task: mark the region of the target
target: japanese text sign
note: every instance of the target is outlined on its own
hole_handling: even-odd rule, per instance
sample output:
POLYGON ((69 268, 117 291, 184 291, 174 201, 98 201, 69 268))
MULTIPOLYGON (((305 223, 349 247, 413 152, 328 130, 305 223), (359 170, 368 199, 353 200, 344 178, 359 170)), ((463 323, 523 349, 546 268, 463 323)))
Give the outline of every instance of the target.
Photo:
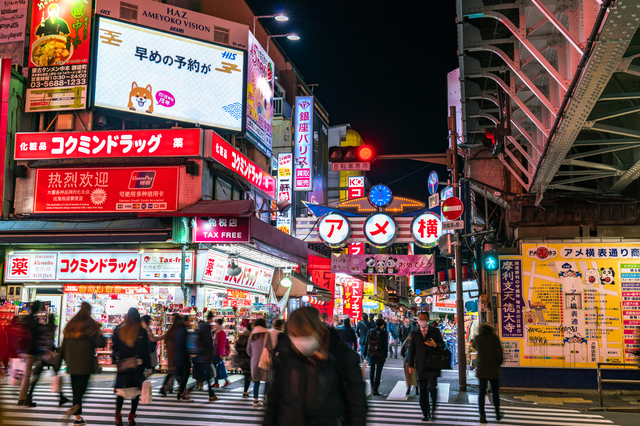
POLYGON ((351 225, 348 219, 340 213, 329 213, 322 217, 318 225, 318 235, 328 246, 337 248, 341 247, 345 244, 351 233, 351 225))
POLYGON ((279 230, 288 234, 292 233, 291 225, 292 223, 292 211, 291 207, 292 197, 292 178, 293 154, 289 153, 279 153, 278 158, 277 198, 276 199, 278 211, 277 216, 277 221, 276 225, 279 230))
MULTIPOLYGON (((9 282, 58 282, 63 281, 68 282, 89 281, 102 282, 125 281, 160 282, 180 282, 181 260, 181 252, 176 250, 165 250, 149 253, 140 253, 136 250, 120 250, 118 251, 57 251, 37 252, 33 251, 8 253, 5 265, 5 280, 9 282)), ((193 281, 193 252, 187 252, 185 261, 186 265, 186 281, 193 281)))
POLYGON ((524 311, 525 305, 523 297, 522 268, 522 260, 500 260, 500 267, 499 271, 500 277, 500 306, 501 332, 503 338, 522 338, 524 325, 524 311))
POLYGON ((247 83, 247 101, 246 138, 268 157, 272 155, 272 126, 274 91, 274 73, 275 65, 251 32, 248 32, 249 36, 248 40, 247 83))
POLYGON ((210 283, 226 287, 252 291, 267 294, 273 277, 274 268, 256 263, 245 259, 230 259, 227 255, 210 250, 207 255, 207 259, 203 267, 204 269, 202 277, 202 283, 210 283))
POLYGON ((193 243, 246 243, 250 242, 250 217, 212 217, 207 220, 196 218, 196 225, 193 229, 193 243))
POLYGON ((257 188, 267 194, 272 198, 276 198, 276 181, 271 175, 260 168, 247 157, 229 144, 214 132, 210 132, 213 136, 210 157, 229 169, 237 173, 248 181, 257 188))
POLYGON ((252 296, 250 292, 240 290, 232 289, 227 289, 227 298, 242 299, 251 299, 252 296))
POLYGON ((87 285, 65 284, 62 291, 66 294, 95 294, 118 295, 147 295, 151 294, 151 290, 150 285, 146 284, 136 285, 87 285))
POLYGON ((149 167, 95 168, 71 168, 37 169, 35 182, 34 213, 93 213, 97 212, 108 213, 156 211, 177 211, 179 166, 149 167))
POLYGON ((421 247, 430 247, 436 245, 442 232, 442 223, 439 216, 430 212, 426 212, 415 217, 411 224, 411 230, 414 241, 421 247))
POLYGON ((434 271, 433 255, 381 255, 383 254, 369 255, 332 254, 331 259, 331 271, 334 273, 339 273, 355 275, 432 275, 434 271))
POLYGON ((371 244, 376 247, 385 247, 391 245, 395 240, 399 231, 399 228, 394 218, 386 214, 380 213, 375 213, 366 218, 363 227, 365 236, 369 242, 371 244))
POLYGON ((245 53, 240 50, 207 43, 100 17, 98 21, 98 31, 99 39, 96 50, 95 105, 134 114, 200 124, 235 131, 242 131, 245 116, 244 109, 246 98, 244 69, 245 65, 245 53))
POLYGON ((456 313, 456 306, 457 308, 456 300, 452 298, 443 298, 446 296, 437 295, 433 301, 432 299, 432 312, 447 313, 456 313))
POLYGON ((314 109, 314 96, 297 96, 294 114, 294 191, 312 191, 313 187, 313 165, 312 160, 314 137, 313 125, 314 109))
POLYGON ((23 65, 24 49, 24 44, 29 2, 28 0, 20 0, 18 1, 5 1, 0 11, 0 22, 4 23, 0 27, 0 63, 3 58, 11 59, 12 65, 23 65))
MULTIPOLYGON (((350 200, 356 198, 363 197, 365 188, 364 176, 348 176, 348 183, 347 198, 350 200)), ((349 243, 348 252, 350 254, 359 255, 365 253, 364 243, 360 242, 361 243, 349 243)))
POLYGON ((26 112, 77 109, 86 109, 86 95, 88 79, 88 66, 91 41, 92 2, 84 0, 33 0, 29 55, 29 67, 26 112))
POLYGON ((190 129, 170 130, 157 130, 107 131, 59 133, 42 132, 38 133, 16 133, 14 156, 15 160, 65 159, 70 158, 111 158, 134 157, 188 157, 201 155, 202 138, 200 129, 190 129))
POLYGON ((360 280, 347 278, 342 280, 344 304, 343 311, 344 314, 349 316, 356 324, 361 319, 363 307, 363 282, 360 280))

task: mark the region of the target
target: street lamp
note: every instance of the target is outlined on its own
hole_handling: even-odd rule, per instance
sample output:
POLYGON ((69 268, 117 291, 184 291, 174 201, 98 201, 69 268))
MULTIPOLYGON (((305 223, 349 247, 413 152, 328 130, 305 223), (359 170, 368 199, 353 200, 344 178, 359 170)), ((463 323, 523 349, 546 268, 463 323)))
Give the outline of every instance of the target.
POLYGON ((300 38, 297 34, 293 33, 286 33, 288 34, 274 35, 267 35, 267 47, 266 52, 268 56, 269 53, 270 38, 286 37, 290 40, 295 41, 300 40, 300 38))
POLYGON ((290 19, 284 14, 275 14, 273 15, 268 15, 254 16, 253 19, 253 34, 255 37, 255 33, 256 21, 261 18, 275 18, 276 21, 283 22, 287 21, 290 19))

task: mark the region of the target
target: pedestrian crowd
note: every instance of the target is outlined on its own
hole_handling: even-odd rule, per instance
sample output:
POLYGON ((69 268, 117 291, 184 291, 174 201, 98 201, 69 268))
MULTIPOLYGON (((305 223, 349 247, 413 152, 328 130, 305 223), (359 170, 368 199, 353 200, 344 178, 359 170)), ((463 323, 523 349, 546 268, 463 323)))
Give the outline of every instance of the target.
MULTIPOLYGON (((252 384, 253 407, 266 406, 264 426, 300 424, 327 425, 365 425, 368 410, 364 377, 368 367, 373 395, 378 396, 384 364, 388 358, 402 358, 408 397, 414 389, 419 398, 424 421, 432 420, 437 406, 437 381, 447 359, 445 345, 439 329, 428 323, 428 313, 420 313, 415 323, 408 317, 400 320, 394 316, 387 322, 380 315, 376 320, 365 313, 353 328, 349 317, 341 321, 337 315, 330 319, 313 307, 302 307, 292 312, 287 322, 278 318, 270 330, 263 318, 242 325, 233 349, 223 328, 223 319, 216 319, 210 310, 191 333, 190 317, 173 313, 171 325, 165 334, 156 336, 150 326, 152 319, 149 315, 141 316, 136 308, 129 309, 123 322, 115 328, 112 336, 113 364, 118 368, 113 389, 116 396, 115 425, 123 426, 122 411, 127 400, 129 405, 128 424, 134 426, 138 405, 150 402, 152 392, 150 378, 159 364, 157 343, 165 341, 167 358, 166 375, 158 393, 164 397, 174 393, 174 385, 177 381, 176 398, 185 403, 193 402, 191 395, 194 390, 203 390, 206 383, 210 403, 218 400, 214 389, 231 385, 224 360, 230 357, 230 366, 242 372, 244 379, 242 398, 250 398, 249 389, 252 384), (261 383, 265 383, 261 400, 260 393, 261 383)), ((65 414, 65 422, 75 417, 74 425, 86 425, 82 415, 82 401, 92 375, 101 373, 95 351, 108 345, 100 326, 91 316, 91 305, 85 302, 64 329, 61 347, 55 348, 55 318, 51 315, 47 324, 40 324, 36 318, 41 304, 35 301, 28 315, 14 319, 10 326, 0 330, 0 361, 7 370, 10 359, 18 359, 24 372, 20 386, 18 405, 35 408, 34 390, 44 367, 53 368, 52 390, 58 393, 60 406, 71 403, 65 414), (63 360, 71 380, 71 401, 64 394, 59 373, 63 360)), ((502 352, 499 338, 490 324, 482 324, 472 345, 478 350, 477 373, 480 384, 479 406, 481 423, 486 423, 484 403, 487 385, 490 383, 498 421, 503 417, 499 409, 499 381, 502 352)))

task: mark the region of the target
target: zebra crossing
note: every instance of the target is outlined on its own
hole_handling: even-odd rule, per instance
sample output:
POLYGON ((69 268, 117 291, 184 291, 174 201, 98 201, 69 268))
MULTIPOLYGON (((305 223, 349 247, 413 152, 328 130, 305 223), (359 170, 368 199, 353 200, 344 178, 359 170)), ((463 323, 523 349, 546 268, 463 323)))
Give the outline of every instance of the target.
MULTIPOLYGON (((240 426, 261 426, 264 411, 264 407, 252 408, 252 398, 246 399, 236 392, 225 389, 215 392, 221 400, 209 403, 207 392, 192 392, 195 403, 184 403, 171 396, 163 397, 154 392, 152 404, 139 406, 136 421, 140 426, 161 425, 209 426, 225 424, 240 426)), ((478 405, 445 403, 438 404, 435 421, 423 422, 418 402, 412 402, 369 399, 368 426, 393 426, 426 424, 460 426, 479 425, 478 405)), ((2 408, 2 425, 38 426, 48 424, 61 426, 64 412, 71 406, 58 407, 58 395, 50 393, 45 385, 35 392, 34 400, 39 405, 34 408, 17 407, 18 388, 5 386, 0 389, 0 404, 2 408)), ((565 426, 579 424, 583 426, 614 426, 613 422, 599 415, 582 413, 576 410, 538 408, 522 406, 507 406, 502 409, 506 417, 497 424, 504 426, 524 425, 565 426)), ((83 402, 83 417, 88 425, 110 425, 114 424, 115 396, 112 389, 92 387, 88 389, 83 402)), ((487 416, 490 423, 495 422, 492 406, 487 406, 487 416)), ((71 396, 71 387, 64 387, 65 395, 71 396)), ((122 414, 128 413, 130 403, 126 402, 122 414)))

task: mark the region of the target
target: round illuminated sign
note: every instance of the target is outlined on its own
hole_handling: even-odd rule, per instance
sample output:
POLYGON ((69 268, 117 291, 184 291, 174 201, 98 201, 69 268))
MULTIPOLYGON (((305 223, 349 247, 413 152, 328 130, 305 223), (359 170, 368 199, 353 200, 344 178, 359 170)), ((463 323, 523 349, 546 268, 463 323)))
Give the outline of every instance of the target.
POLYGON ((369 200, 371 204, 377 207, 384 207, 388 206, 391 202, 393 198, 391 190, 385 185, 380 184, 372 187, 369 193, 369 200))
POLYGON ((418 297, 415 297, 414 301, 416 304, 420 304, 422 301, 421 297, 420 296, 416 296, 418 297))
POLYGON ((389 215, 380 213, 376 213, 367 217, 363 227, 365 236, 370 244, 375 247, 382 248, 391 245, 395 240, 399 231, 399 228, 395 220, 389 215))
POLYGON ((426 212, 419 215, 414 218, 411 224, 411 230, 414 241, 420 246, 424 248, 436 246, 438 242, 438 238, 442 232, 442 223, 439 216, 431 212, 426 212))
POLYGON ((427 296, 426 298, 425 296, 425 302, 427 303, 431 303, 433 299, 432 298, 431 296, 427 296))
POLYGON ((341 214, 331 212, 323 216, 320 221, 318 227, 318 235, 326 245, 332 248, 340 248, 344 246, 351 234, 351 225, 348 219, 341 214))
POLYGON ((430 194, 434 195, 437 190, 439 183, 439 179, 437 173, 434 171, 432 171, 429 176, 428 181, 428 187, 430 194))

